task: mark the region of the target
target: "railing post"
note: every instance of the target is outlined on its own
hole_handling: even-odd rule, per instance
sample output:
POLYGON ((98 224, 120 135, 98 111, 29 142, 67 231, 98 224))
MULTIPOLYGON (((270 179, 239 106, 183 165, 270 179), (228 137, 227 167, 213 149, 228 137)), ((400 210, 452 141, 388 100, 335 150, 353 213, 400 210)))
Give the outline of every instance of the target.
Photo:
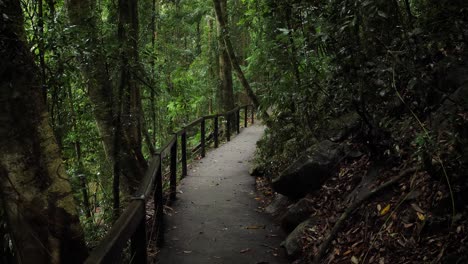
POLYGON ((226 117, 227 124, 226 124, 227 126, 226 131, 226 135, 227 141, 230 141, 231 125, 231 114, 228 114, 224 117, 226 117))
POLYGON ((238 107, 236 111, 236 129, 238 135, 240 132, 240 107, 238 107))
POLYGON ((252 105, 251 108, 252 109, 251 112, 252 110, 251 116, 252 126, 254 123, 254 116, 255 110, 254 112, 255 109, 252 105))
POLYGON ((203 116, 201 123, 201 156, 202 158, 205 157, 206 153, 205 144, 206 139, 205 138, 205 119, 203 116))
POLYGON ((177 177, 177 135, 175 135, 175 139, 174 143, 171 147, 170 152, 170 200, 172 200, 172 201, 176 199, 176 195, 177 177))
POLYGON ((158 167, 156 171, 156 175, 155 190, 153 200, 154 198, 155 215, 156 219, 155 223, 156 241, 156 246, 161 247, 164 243, 164 228, 163 205, 164 207, 163 201, 162 168, 162 162, 161 155, 159 152, 158 156, 160 161, 158 167))
POLYGON ((187 175, 187 134, 185 128, 182 134, 181 135, 181 156, 182 168, 182 177, 188 176, 187 175))
POLYGON ((214 144, 215 148, 218 148, 219 144, 219 140, 218 136, 219 132, 219 117, 217 114, 214 119, 214 144))
POLYGON ((134 263, 143 264, 147 263, 147 252, 146 229, 146 209, 145 202, 141 201, 142 205, 141 205, 145 213, 144 213, 140 223, 131 238, 131 256, 132 260, 131 263, 134 263))
POLYGON ((248 106, 245 106, 244 109, 244 127, 245 129, 248 125, 248 106))

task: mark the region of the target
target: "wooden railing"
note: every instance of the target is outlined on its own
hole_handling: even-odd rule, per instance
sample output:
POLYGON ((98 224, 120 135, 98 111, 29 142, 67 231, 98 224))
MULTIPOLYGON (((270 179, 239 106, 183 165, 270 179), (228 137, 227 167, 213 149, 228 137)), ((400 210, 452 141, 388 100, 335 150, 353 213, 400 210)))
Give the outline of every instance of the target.
POLYGON ((154 209, 155 225, 153 229, 156 235, 156 246, 161 247, 164 241, 164 224, 163 217, 164 199, 163 176, 163 161, 166 157, 170 157, 169 176, 169 200, 176 200, 177 174, 177 166, 178 140, 180 136, 181 170, 181 178, 187 176, 187 131, 195 126, 200 125, 200 132, 201 136, 200 145, 201 157, 205 157, 206 151, 206 120, 213 120, 213 139, 215 148, 219 146, 220 127, 220 118, 224 118, 226 123, 225 134, 227 141, 230 141, 231 135, 232 125, 235 125, 238 134, 240 131, 240 114, 241 108, 244 112, 244 127, 248 126, 248 110, 251 109, 251 123, 254 124, 254 109, 252 105, 245 105, 243 106, 234 108, 226 113, 204 116, 192 122, 174 134, 168 142, 151 158, 148 170, 146 172, 138 190, 134 195, 124 211, 113 225, 107 234, 93 250, 90 254, 85 263, 118 263, 122 262, 122 255, 130 240, 130 255, 131 263, 147 263, 147 243, 146 220, 146 202, 150 199, 154 200, 154 209), (231 124, 234 120, 235 124, 231 124))

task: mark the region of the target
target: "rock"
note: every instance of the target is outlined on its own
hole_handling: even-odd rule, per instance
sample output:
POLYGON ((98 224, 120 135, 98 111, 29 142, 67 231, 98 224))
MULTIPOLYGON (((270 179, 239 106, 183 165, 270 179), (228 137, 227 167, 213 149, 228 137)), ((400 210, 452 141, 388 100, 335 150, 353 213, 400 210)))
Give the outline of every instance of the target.
POLYGON ((287 231, 291 231, 295 229, 299 224, 308 219, 313 212, 314 211, 310 204, 310 202, 307 198, 303 198, 296 203, 289 206, 287 210, 283 215, 281 219, 281 226, 287 231))
MULTIPOLYGON (((448 172, 451 178, 450 181, 453 186, 460 185, 464 185, 467 179, 466 174, 462 168, 468 168, 468 74, 468 66, 459 66, 449 70, 450 74, 447 79, 447 85, 456 89, 455 91, 446 97, 442 104, 431 116, 431 129, 433 132, 435 141, 440 145, 441 149, 446 149, 444 154, 448 163, 453 163, 450 165, 446 163, 446 167, 460 168, 448 172), (443 141, 452 142, 450 147, 453 151, 448 149, 441 144, 443 141)), ((429 173, 433 179, 437 180, 445 176, 444 168, 437 162, 433 163, 431 149, 427 149, 426 156, 424 162, 425 168, 429 173)))
POLYGON ((456 112, 468 109, 468 83, 464 83, 466 84, 460 86, 456 91, 447 98, 439 109, 433 114, 433 118, 432 127, 437 130, 441 131, 452 123, 454 119, 458 117, 456 112))
POLYGON ((311 227, 317 222, 313 219, 307 219, 307 220, 298 225, 288 236, 285 241, 282 242, 281 246, 283 246, 286 250, 287 254, 292 257, 297 257, 301 254, 302 248, 302 238, 306 229, 311 227))
POLYGON ((468 67, 465 65, 461 65, 451 68, 447 71, 447 76, 446 81, 449 82, 445 85, 450 85, 454 87, 459 87, 463 85, 468 83, 468 67))
POLYGON ((302 198, 309 192, 319 189, 322 185, 335 171, 337 163, 344 153, 342 145, 326 140, 311 147, 297 160, 287 168, 277 177, 272 180, 273 189, 277 192, 290 197, 297 198, 302 198))
POLYGON ((291 204, 291 200, 287 197, 283 195, 279 194, 277 194, 274 200, 265 208, 265 212, 274 216, 277 216, 282 212, 291 204))
POLYGON ((325 137, 329 139, 330 141, 334 142, 338 142, 343 140, 353 133, 356 129, 360 127, 361 123, 361 119, 359 115, 355 112, 350 112, 330 121, 328 125, 328 129, 326 129, 326 133, 325 137))
POLYGON ((256 177, 260 177, 264 175, 265 173, 264 167, 258 164, 254 164, 249 170, 249 174, 252 176, 256 177))

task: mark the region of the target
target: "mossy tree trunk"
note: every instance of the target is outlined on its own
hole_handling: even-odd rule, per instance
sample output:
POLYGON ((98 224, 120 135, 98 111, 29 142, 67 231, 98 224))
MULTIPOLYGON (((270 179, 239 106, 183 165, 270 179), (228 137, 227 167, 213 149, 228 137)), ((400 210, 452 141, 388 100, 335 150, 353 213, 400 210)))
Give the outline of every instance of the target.
MULTIPOLYGON (((227 25, 226 4, 226 0, 213 0, 216 15, 219 27, 220 37, 222 44, 220 42, 220 48, 223 47, 227 53, 232 66, 237 77, 251 101, 253 105, 257 108, 259 107, 259 102, 257 97, 253 91, 242 70, 240 67, 237 57, 236 57, 232 43, 230 39, 229 28, 227 25)), ((265 119, 268 119, 268 115, 266 112, 262 112, 265 119)))
POLYGON ((99 23, 95 0, 66 0, 67 10, 70 22, 77 27, 77 39, 86 39, 86 52, 81 51, 79 59, 82 72, 84 77, 87 81, 90 99, 93 105, 94 114, 108 159, 114 168, 118 166, 118 173, 124 176, 127 193, 132 193, 137 187, 142 177, 147 165, 141 150, 141 129, 142 119, 140 91, 136 85, 137 81, 134 75, 138 68, 138 51, 137 46, 138 30, 137 1, 119 2, 119 23, 118 36, 121 46, 119 50, 121 59, 121 81, 116 86, 111 82, 108 62, 105 56, 104 47, 101 42, 98 30, 99 23), (121 95, 120 88, 124 89, 121 95), (121 8, 121 4, 126 6, 121 8), (119 138, 115 138, 116 134, 119 138))
POLYGON ((119 97, 117 101, 118 112, 121 113, 122 131, 120 158, 122 172, 127 175, 127 180, 135 180, 129 183, 136 188, 147 167, 147 164, 142 153, 142 140, 143 116, 140 87, 138 84, 138 72, 140 72, 138 45, 139 30, 138 15, 138 0, 133 0, 129 1, 123 0, 119 0, 119 6, 118 38, 120 45, 120 70, 119 97))
MULTIPOLYGON (((233 109, 235 104, 234 99, 233 86, 232 71, 232 67, 229 59, 229 55, 223 40, 223 31, 228 25, 222 25, 218 23, 218 54, 219 78, 218 91, 219 97, 218 104, 219 112, 225 112, 233 109)), ((223 17, 223 21, 228 21, 227 6, 227 0, 219 0, 220 9, 220 13, 219 15, 223 17)))
POLYGON ((51 127, 49 117, 42 94, 39 71, 35 65, 26 42, 21 6, 19 0, 4 0, 0 5, 2 12, 0 19, 0 83, 0 190, 5 211, 10 229, 18 263, 82 263, 86 257, 87 251, 70 183, 64 167, 59 149, 51 127))

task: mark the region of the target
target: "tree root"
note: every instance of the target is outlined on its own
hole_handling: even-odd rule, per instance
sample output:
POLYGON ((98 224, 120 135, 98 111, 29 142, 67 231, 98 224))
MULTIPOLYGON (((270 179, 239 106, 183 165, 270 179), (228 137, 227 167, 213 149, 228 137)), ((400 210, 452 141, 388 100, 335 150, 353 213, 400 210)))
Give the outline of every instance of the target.
POLYGON ((364 196, 359 200, 357 200, 350 205, 342 214, 330 232, 327 237, 321 244, 318 252, 314 259, 313 264, 319 264, 320 261, 331 243, 335 238, 341 228, 344 224, 346 219, 353 213, 353 211, 363 204, 363 203, 371 198, 378 193, 394 185, 400 180, 409 174, 416 172, 418 168, 410 168, 403 171, 397 176, 376 188, 372 190, 364 196))

